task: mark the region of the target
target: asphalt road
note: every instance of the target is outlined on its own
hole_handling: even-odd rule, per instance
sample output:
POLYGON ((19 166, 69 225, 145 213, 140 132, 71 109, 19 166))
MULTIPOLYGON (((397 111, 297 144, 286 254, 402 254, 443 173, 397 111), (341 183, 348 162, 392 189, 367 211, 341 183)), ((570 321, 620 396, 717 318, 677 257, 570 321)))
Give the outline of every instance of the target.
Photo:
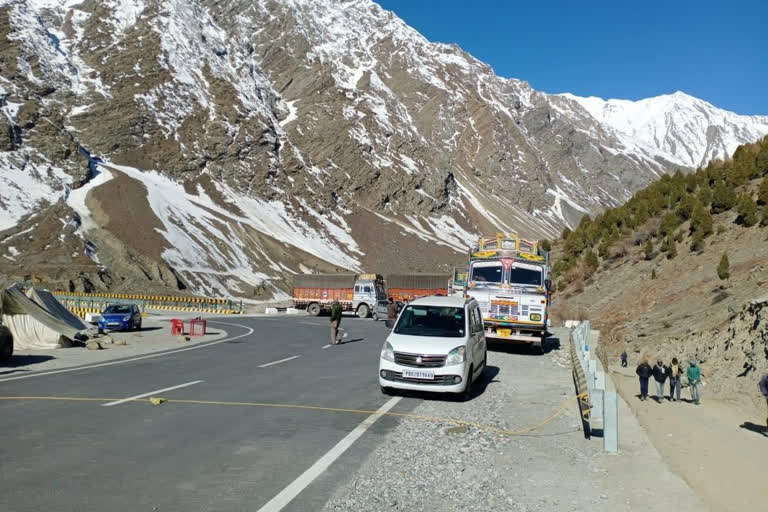
MULTIPOLYGON (((409 411, 417 404, 418 398, 391 399, 381 394, 376 377, 379 350, 388 331, 382 323, 345 317, 342 324, 349 334, 346 345, 328 348, 328 318, 266 317, 229 319, 227 340, 198 348, 133 361, 13 380, 0 380, 0 397, 71 397, 79 400, 0 400, 0 511, 54 510, 59 511, 258 511, 292 484, 295 496, 282 510, 311 511, 320 509, 339 482, 357 468, 398 419, 383 415, 357 438, 362 422, 370 423, 372 414, 234 404, 176 403, 172 400, 303 405, 373 411, 387 404, 395 412, 409 411), (150 393, 172 401, 157 406, 143 401, 121 402, 107 407, 103 404, 150 393), (355 441, 341 455, 336 445, 345 439, 355 441), (325 469, 315 464, 322 459, 331 464, 325 469), (314 474, 301 476, 312 467, 314 474)), ((267 510, 280 510, 274 501, 267 510)))

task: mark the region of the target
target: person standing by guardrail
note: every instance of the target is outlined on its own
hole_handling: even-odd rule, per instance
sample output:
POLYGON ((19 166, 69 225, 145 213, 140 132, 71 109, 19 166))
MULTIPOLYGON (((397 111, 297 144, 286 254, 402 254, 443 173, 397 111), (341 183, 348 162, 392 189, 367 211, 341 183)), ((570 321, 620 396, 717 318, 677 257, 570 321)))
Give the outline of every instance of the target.
POLYGON ((651 367, 648 362, 647 358, 644 358, 640 365, 639 364, 636 370, 636 374, 639 376, 640 386, 640 401, 646 401, 648 394, 648 383, 653 371, 651 367))
POLYGON ((626 350, 625 350, 621 353, 620 357, 621 363, 621 367, 627 367, 627 362, 628 356, 626 352, 626 350))
POLYGON ((657 402, 662 403, 664 396, 664 385, 667 375, 667 368, 662 364, 664 363, 659 359, 653 369, 653 373, 654 379, 656 383, 657 393, 657 402))
POLYGON ((695 360, 696 359, 691 358, 689 362, 689 366, 687 370, 687 375, 691 392, 691 399, 696 405, 700 405, 699 385, 701 381, 701 373, 700 369, 695 360))
POLYGON ((680 401, 682 372, 677 358, 673 358, 671 365, 667 369, 667 373, 669 380, 670 390, 669 399, 672 401, 680 401))

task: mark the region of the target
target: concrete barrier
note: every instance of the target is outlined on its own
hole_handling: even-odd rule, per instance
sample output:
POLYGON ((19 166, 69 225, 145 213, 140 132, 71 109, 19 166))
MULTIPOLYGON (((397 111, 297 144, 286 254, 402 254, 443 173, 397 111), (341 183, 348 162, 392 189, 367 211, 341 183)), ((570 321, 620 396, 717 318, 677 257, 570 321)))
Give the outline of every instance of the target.
POLYGON ((269 307, 265 309, 265 314, 269 314, 268 315, 272 314, 276 314, 278 313, 278 309, 277 308, 273 308, 269 307))

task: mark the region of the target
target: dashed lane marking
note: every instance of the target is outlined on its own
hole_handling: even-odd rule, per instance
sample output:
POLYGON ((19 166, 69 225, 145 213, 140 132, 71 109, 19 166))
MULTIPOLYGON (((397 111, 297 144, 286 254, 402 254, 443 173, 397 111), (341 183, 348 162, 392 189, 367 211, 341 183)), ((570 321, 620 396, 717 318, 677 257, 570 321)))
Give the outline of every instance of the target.
POLYGON ((170 387, 157 390, 110 402, 102 404, 102 406, 107 407, 119 405, 128 402, 147 397, 153 395, 186 387, 205 382, 200 380, 190 382, 170 387))
POLYGON ((300 355, 296 355, 290 357, 264 364, 260 365, 259 364, 259 368, 264 368, 275 365, 295 359, 299 357, 300 357, 300 355))

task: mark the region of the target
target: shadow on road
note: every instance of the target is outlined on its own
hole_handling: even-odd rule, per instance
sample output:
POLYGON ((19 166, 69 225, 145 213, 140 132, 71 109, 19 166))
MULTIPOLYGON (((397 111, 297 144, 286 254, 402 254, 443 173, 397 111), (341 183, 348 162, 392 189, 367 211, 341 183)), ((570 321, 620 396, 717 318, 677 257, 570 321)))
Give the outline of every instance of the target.
POLYGON ((746 422, 742 424, 739 427, 765 436, 768 435, 768 427, 762 425, 758 425, 751 422, 746 422))
MULTIPOLYGON (((535 356, 542 355, 534 349, 532 344, 491 340, 487 340, 487 347, 489 351, 518 355, 535 356)), ((542 347, 545 354, 556 350, 560 350, 561 344, 558 337, 551 336, 546 338, 542 347)))
POLYGON ((46 355, 14 355, 8 362, 3 365, 4 368, 13 368, 10 370, 0 371, 0 375, 2 375, 24 371, 30 371, 26 369, 18 369, 18 368, 51 360, 56 358, 54 356, 46 355))

